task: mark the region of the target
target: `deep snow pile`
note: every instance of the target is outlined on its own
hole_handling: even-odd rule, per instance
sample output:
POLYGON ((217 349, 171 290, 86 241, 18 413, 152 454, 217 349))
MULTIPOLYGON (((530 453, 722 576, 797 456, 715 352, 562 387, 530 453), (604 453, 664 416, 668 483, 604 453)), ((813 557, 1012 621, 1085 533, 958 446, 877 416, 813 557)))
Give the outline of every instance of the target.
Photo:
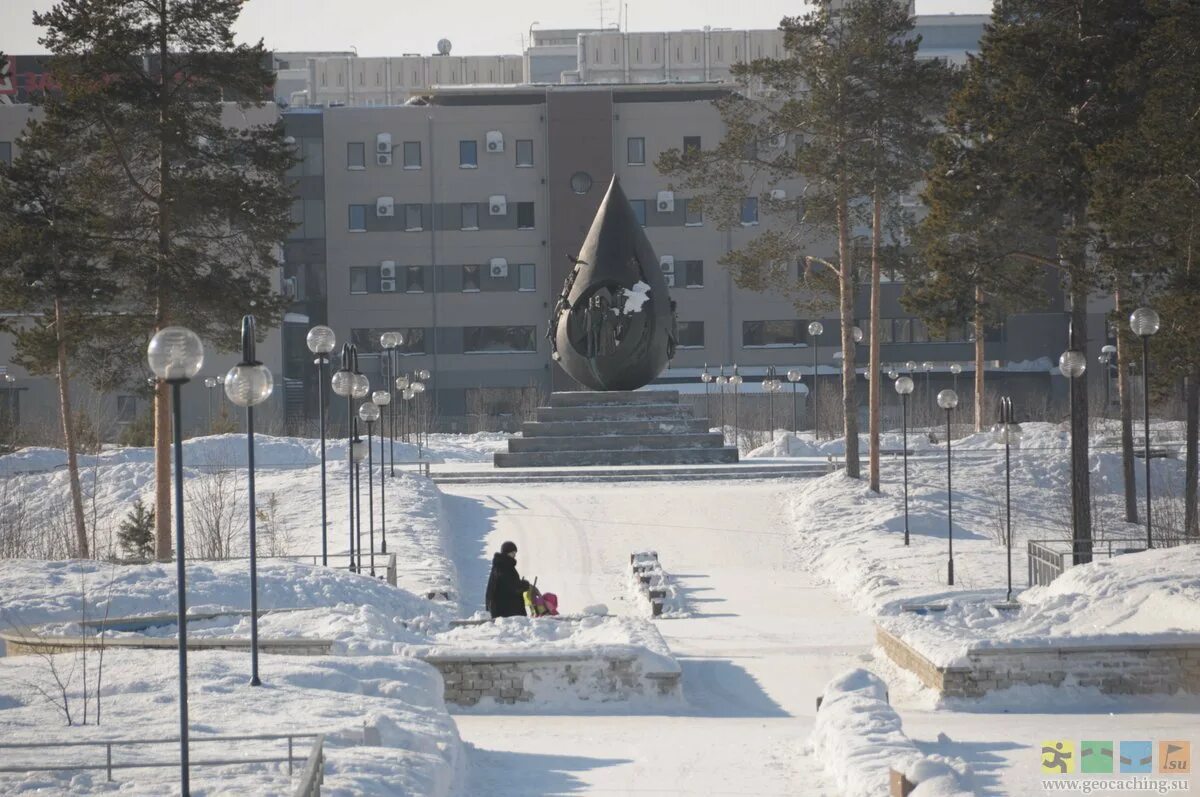
MULTIPOLYGON (((302 609, 268 614, 260 620, 260 637, 303 637, 336 640, 335 651, 359 654, 391 652, 395 643, 417 642, 431 629, 445 625, 453 609, 448 605, 433 602, 380 581, 343 571, 268 559, 258 564, 259 611, 302 609)), ((78 634, 80 621, 176 612, 175 564, 115 565, 89 561, 59 561, 0 560, 0 627, 24 632, 50 623, 43 633, 78 634)), ((250 608, 248 564, 247 560, 188 564, 187 589, 189 613, 206 613, 250 608)), ((249 621, 247 617, 228 616, 189 625, 190 636, 249 636, 249 621)), ((149 631, 150 636, 175 636, 174 624, 149 631)))
MULTIPOLYGON (((752 458, 840 457, 845 454, 845 439, 841 437, 816 440, 811 432, 795 434, 789 431, 781 431, 769 442, 744 454, 745 457, 752 458)), ((928 451, 935 450, 936 446, 925 436, 911 429, 907 441, 909 451, 928 451)), ((880 435, 881 450, 901 452, 904 438, 901 432, 887 432, 880 435)), ((860 450, 865 454, 868 443, 867 435, 860 435, 860 450)))
MULTIPOLYGON (((286 754, 286 742, 196 743, 202 736, 289 733, 325 733, 325 794, 450 796, 463 766, 463 753, 457 730, 442 701, 442 679, 432 667, 411 659, 267 656, 261 659, 262 687, 247 686, 249 659, 245 653, 209 652, 189 656, 189 712, 193 760, 286 754), (364 728, 378 730, 379 745, 363 746, 364 728)), ((102 688, 102 723, 65 727, 62 712, 37 691, 57 694, 47 661, 35 655, 0 659, 0 742, 72 741, 121 738, 166 739, 178 736, 176 659, 174 652, 110 651, 104 660, 102 688)), ((110 791, 133 795, 162 795, 178 789, 178 764, 163 767, 117 770, 114 784, 106 784, 103 768, 82 773, 37 773, 0 775, 0 792, 76 793, 110 791)), ((286 764, 233 767, 192 766, 192 793, 210 795, 285 794, 295 789, 304 763, 299 761, 290 780, 286 764)), ((61 672, 73 671, 68 700, 77 723, 82 719, 83 678, 71 655, 54 656, 61 672)), ((52 752, 52 762, 104 762, 104 748, 69 748, 52 752)), ((5 751, 5 764, 48 764, 44 751, 5 751)), ((178 759, 178 743, 143 748, 142 756, 167 763, 178 759)), ((312 741, 297 740, 296 757, 304 759, 312 741)), ((115 748, 114 762, 139 754, 115 748)), ((95 690, 95 659, 88 674, 89 690, 95 690)))
POLYGON ((900 717, 888 703, 887 687, 879 677, 865 670, 855 669, 838 676, 825 687, 810 740, 814 753, 837 783, 840 794, 846 797, 874 797, 889 793, 889 771, 893 769, 904 773, 918 787, 910 793, 915 797, 968 797, 971 793, 962 785, 970 781, 970 770, 964 762, 939 756, 923 756, 913 742, 903 732, 900 717))

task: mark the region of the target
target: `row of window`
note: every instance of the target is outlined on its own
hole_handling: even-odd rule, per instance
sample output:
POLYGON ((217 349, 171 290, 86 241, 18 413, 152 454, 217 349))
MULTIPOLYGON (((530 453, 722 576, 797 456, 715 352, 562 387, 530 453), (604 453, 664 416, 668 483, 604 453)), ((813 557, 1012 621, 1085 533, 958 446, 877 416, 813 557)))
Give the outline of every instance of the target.
MULTIPOLYGON (((461 354, 487 353, 531 353, 537 350, 536 327, 531 325, 514 326, 467 326, 461 328, 462 336, 461 354)), ((404 344, 397 350, 402 354, 427 354, 427 330, 423 328, 395 329, 404 335, 404 344)), ((386 329, 351 329, 351 340, 357 347, 360 353, 375 353, 380 351, 380 336, 386 329)))
MULTIPOLYGON (((426 209, 430 206, 417 203, 400 205, 396 212, 403 220, 405 232, 419 232, 427 229, 426 209)), ((376 205, 352 204, 348 206, 348 232, 366 232, 368 215, 378 213, 376 205)), ((460 222, 459 229, 465 231, 475 231, 480 229, 481 206, 486 207, 488 203, 470 202, 460 204, 460 222)), ((515 202, 517 230, 533 230, 536 226, 535 203, 531 202, 515 202)), ((492 214, 507 216, 507 205, 503 213, 492 214)))
MULTIPOLYGON (((421 141, 404 141, 400 145, 392 147, 393 152, 398 149, 401 151, 403 169, 418 170, 423 166, 421 141)), ((467 169, 478 168, 479 145, 477 140, 459 140, 459 167, 467 169)), ((367 151, 367 142, 347 142, 346 168, 354 170, 366 168, 367 151)), ((516 139, 514 148, 515 158, 515 166, 519 168, 529 168, 534 166, 534 143, 532 139, 516 139)), ((393 153, 384 153, 390 159, 393 153)))
MULTIPOLYGON (((427 292, 426 277, 427 266, 391 267, 391 277, 387 277, 381 266, 362 266, 349 268, 349 288, 352 295, 399 292, 406 293, 423 293, 427 292)), ((460 292, 472 293, 481 291, 484 278, 490 280, 490 285, 510 285, 520 292, 531 292, 536 290, 536 265, 531 263, 505 265, 503 276, 489 272, 490 267, 477 264, 465 264, 460 266, 460 292), (509 273, 515 274, 515 282, 510 281, 509 273)), ((444 269, 455 268, 447 265, 444 269)))
MULTIPOLYGON (((678 205, 682 204, 684 213, 684 225, 690 227, 703 226, 704 222, 703 212, 698 202, 687 199, 675 199, 674 203, 678 205)), ((746 197, 741 201, 740 217, 742 225, 756 225, 759 221, 758 197, 746 197)), ((630 203, 638 221, 643 227, 647 226, 647 213, 648 203, 652 203, 656 200, 636 199, 631 199, 630 203)))
MULTIPOLYGON (((627 155, 626 164, 632 166, 641 166, 646 164, 646 146, 644 137, 628 137, 626 145, 627 155)), ((683 136, 682 149, 685 154, 697 152, 701 149, 701 136, 683 136)))

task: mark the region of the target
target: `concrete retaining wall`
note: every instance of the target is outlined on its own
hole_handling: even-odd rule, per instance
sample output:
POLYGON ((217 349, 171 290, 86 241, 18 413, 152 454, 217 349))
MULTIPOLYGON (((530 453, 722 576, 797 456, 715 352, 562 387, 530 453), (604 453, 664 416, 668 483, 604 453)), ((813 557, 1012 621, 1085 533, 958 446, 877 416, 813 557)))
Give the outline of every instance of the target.
POLYGON ((1097 688, 1101 693, 1119 695, 1188 692, 1200 694, 1200 642, 1162 643, 1131 646, 1092 644, 1062 645, 1047 647, 968 651, 966 666, 946 667, 935 665, 917 650, 877 625, 877 643, 894 663, 912 672, 928 687, 947 697, 981 697, 992 691, 1018 686, 1048 685, 1057 686, 1067 685, 1097 688))
MULTIPOLYGON (((97 637, 61 636, 27 636, 14 633, 0 633, 0 640, 4 643, 5 655, 10 656, 71 652, 82 649, 96 650, 102 646, 108 648, 176 650, 178 645, 176 638, 123 637, 119 638, 106 637, 103 642, 97 637)), ((333 642, 329 640, 293 638, 279 639, 265 639, 259 638, 259 649, 261 653, 272 654, 314 656, 331 654, 333 642)), ((188 638, 187 650, 249 650, 251 641, 247 638, 188 638)))
POLYGON ((645 673, 634 656, 594 656, 590 654, 528 655, 505 655, 494 657, 438 652, 419 657, 439 670, 445 683, 445 699, 447 703, 467 707, 474 706, 488 698, 499 704, 528 703, 543 697, 569 698, 597 702, 626 701, 639 696, 657 697, 679 695, 679 673, 645 673))

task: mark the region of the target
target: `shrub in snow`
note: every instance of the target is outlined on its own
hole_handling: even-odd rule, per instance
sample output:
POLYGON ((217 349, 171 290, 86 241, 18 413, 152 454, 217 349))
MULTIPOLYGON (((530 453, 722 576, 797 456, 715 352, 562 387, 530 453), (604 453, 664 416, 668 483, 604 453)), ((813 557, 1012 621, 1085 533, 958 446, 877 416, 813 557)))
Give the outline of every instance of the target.
POLYGON ((886 685, 877 675, 862 669, 853 669, 834 679, 825 688, 811 738, 812 750, 838 784, 839 793, 847 797, 874 797, 888 793, 889 771, 894 768, 919 785, 913 794, 922 797, 947 797, 970 794, 960 784, 970 772, 963 763, 939 757, 924 757, 903 731, 899 715, 888 705, 886 685))

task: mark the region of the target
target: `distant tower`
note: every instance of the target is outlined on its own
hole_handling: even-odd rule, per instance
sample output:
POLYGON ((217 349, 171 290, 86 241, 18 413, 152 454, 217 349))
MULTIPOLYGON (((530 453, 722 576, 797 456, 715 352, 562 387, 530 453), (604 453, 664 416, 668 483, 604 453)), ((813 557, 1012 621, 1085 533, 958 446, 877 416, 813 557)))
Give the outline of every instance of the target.
POLYGON ((438 55, 447 56, 451 53, 452 45, 451 40, 442 37, 437 44, 438 55))

